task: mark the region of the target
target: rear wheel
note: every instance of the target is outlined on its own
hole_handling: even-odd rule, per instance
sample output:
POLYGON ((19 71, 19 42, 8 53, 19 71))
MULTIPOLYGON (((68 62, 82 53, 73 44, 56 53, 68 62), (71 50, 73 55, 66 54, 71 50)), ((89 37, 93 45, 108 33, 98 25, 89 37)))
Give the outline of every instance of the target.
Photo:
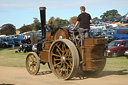
POLYGON ((101 61, 99 69, 92 71, 82 71, 84 72, 86 76, 93 76, 97 75, 104 69, 106 62, 106 57, 104 56, 102 61, 101 61))
POLYGON ((66 39, 59 39, 61 40, 56 40, 51 46, 50 50, 49 57, 50 66, 52 71, 58 78, 63 79, 69 79, 75 76, 78 70, 79 64, 79 57, 78 52, 75 45, 70 41, 66 39))
POLYGON ((112 57, 118 57, 118 54, 115 50, 112 54, 112 57))
POLYGON ((39 58, 37 54, 33 52, 31 52, 27 55, 26 62, 26 68, 29 73, 33 75, 36 75, 39 71, 40 67, 40 63, 39 58))
POLYGON ((7 46, 4 44, 1 46, 4 48, 7 46))

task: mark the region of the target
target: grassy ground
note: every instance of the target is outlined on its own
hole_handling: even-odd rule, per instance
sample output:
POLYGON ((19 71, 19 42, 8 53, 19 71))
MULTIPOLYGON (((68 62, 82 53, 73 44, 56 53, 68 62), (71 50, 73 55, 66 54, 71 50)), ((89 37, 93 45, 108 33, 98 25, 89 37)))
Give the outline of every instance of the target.
POLYGON ((102 71, 102 76, 105 75, 103 76, 112 75, 128 75, 128 59, 126 57, 122 56, 123 57, 111 58, 107 58, 106 66, 105 67, 103 73, 102 71))
MULTIPOLYGON (((0 48, 0 66, 4 66, 15 67, 25 67, 25 60, 28 53, 22 53, 24 52, 16 53, 14 52, 16 51, 18 47, 14 49, 10 48, 3 48, 5 49, 0 48)), ((128 69, 128 59, 125 57, 118 57, 116 58, 107 58, 106 66, 105 67, 104 71, 108 71, 115 72, 122 71, 128 69)), ((43 66, 45 65, 41 65, 41 68, 46 69, 48 69, 48 66, 47 65, 43 66)))
MULTIPOLYGON (((26 57, 28 53, 22 53, 24 52, 16 53, 14 52, 19 48, 17 47, 14 49, 13 50, 10 46, 10 48, 3 48, 5 49, 0 48, 0 66, 4 66, 13 67, 25 67, 25 63, 26 57)), ((48 69, 48 66, 46 65, 41 65, 41 68, 48 69)))
POLYGON ((115 70, 128 69, 128 59, 125 57, 118 57, 116 58, 107 58, 107 62, 106 65, 105 70, 115 70))
POLYGON ((0 62, 1 60, 0 65, 3 66, 16 67, 25 67, 25 58, 27 54, 28 53, 21 53, 23 52, 19 53, 15 53, 15 51, 18 49, 14 48, 16 49, 8 48, 3 48, 5 49, 0 49, 0 62))

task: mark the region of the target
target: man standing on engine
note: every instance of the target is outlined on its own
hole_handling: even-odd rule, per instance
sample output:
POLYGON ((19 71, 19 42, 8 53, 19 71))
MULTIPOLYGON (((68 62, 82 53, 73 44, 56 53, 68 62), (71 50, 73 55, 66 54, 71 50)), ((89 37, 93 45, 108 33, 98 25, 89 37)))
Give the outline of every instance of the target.
POLYGON ((90 23, 92 23, 92 20, 90 14, 86 13, 85 11, 85 7, 83 6, 80 7, 81 14, 78 16, 77 21, 73 29, 71 30, 73 30, 78 26, 76 25, 80 24, 79 27, 79 33, 81 41, 81 46, 85 45, 84 44, 84 38, 88 38, 89 35, 90 23))

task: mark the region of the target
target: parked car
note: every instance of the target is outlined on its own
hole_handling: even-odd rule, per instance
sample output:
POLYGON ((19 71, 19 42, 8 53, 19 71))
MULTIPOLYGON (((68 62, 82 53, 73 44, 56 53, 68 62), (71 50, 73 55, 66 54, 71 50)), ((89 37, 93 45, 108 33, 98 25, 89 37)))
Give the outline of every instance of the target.
POLYGON ((128 29, 124 28, 119 28, 121 29, 115 29, 114 38, 115 40, 122 39, 128 39, 128 29))
POLYGON ((113 41, 108 44, 108 48, 107 53, 108 51, 108 57, 114 57, 123 56, 126 50, 128 50, 128 40, 115 40, 113 41))
POLYGON ((128 23, 128 19, 122 18, 120 22, 120 23, 124 24, 122 23, 128 23))
POLYGON ((42 35, 42 31, 40 30, 39 29, 36 33, 39 35, 42 35))
POLYGON ((127 28, 128 28, 128 26, 126 25, 119 25, 118 28, 124 28, 122 29, 127 28))
POLYGON ((0 47, 2 47, 2 39, 0 39, 0 47))
POLYGON ((103 32, 103 34, 109 43, 110 42, 114 40, 114 33, 110 31, 106 31, 108 32, 103 32))
POLYGON ((35 45, 32 45, 32 51, 37 52, 37 44, 33 44, 35 45))
POLYGON ((127 27, 128 29, 128 25, 124 25, 127 27))
POLYGON ((14 45, 14 43, 13 39, 12 39, 8 37, 1 37, 0 39, 1 47, 4 47, 2 48, 7 47, 14 45))
POLYGON ((15 35, 15 39, 16 37, 17 39, 22 41, 24 37, 24 35, 15 35))
POLYGON ((128 58, 128 50, 126 50, 124 54, 124 56, 128 58))
POLYGON ((21 45, 21 40, 17 38, 13 38, 15 46, 17 46, 21 45))
POLYGON ((42 35, 37 35, 38 42, 42 40, 42 35))

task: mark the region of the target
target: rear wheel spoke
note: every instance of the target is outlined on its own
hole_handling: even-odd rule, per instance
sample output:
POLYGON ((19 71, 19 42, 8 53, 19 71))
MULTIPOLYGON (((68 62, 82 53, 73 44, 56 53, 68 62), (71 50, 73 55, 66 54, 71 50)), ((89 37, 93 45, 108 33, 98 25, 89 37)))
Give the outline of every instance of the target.
POLYGON ((57 57, 61 57, 61 56, 56 54, 52 54, 52 55, 57 57))
POLYGON ((61 48, 60 49, 59 45, 56 44, 56 47, 62 52, 63 52, 61 48))
POLYGON ((55 67, 60 64, 62 63, 60 62, 54 65, 54 67, 55 67))
POLYGON ((71 70, 72 66, 73 65, 70 65, 66 62, 67 68, 68 66, 71 70))
POLYGON ((57 51, 59 55, 60 57, 61 55, 61 54, 59 50, 57 48, 57 51))

